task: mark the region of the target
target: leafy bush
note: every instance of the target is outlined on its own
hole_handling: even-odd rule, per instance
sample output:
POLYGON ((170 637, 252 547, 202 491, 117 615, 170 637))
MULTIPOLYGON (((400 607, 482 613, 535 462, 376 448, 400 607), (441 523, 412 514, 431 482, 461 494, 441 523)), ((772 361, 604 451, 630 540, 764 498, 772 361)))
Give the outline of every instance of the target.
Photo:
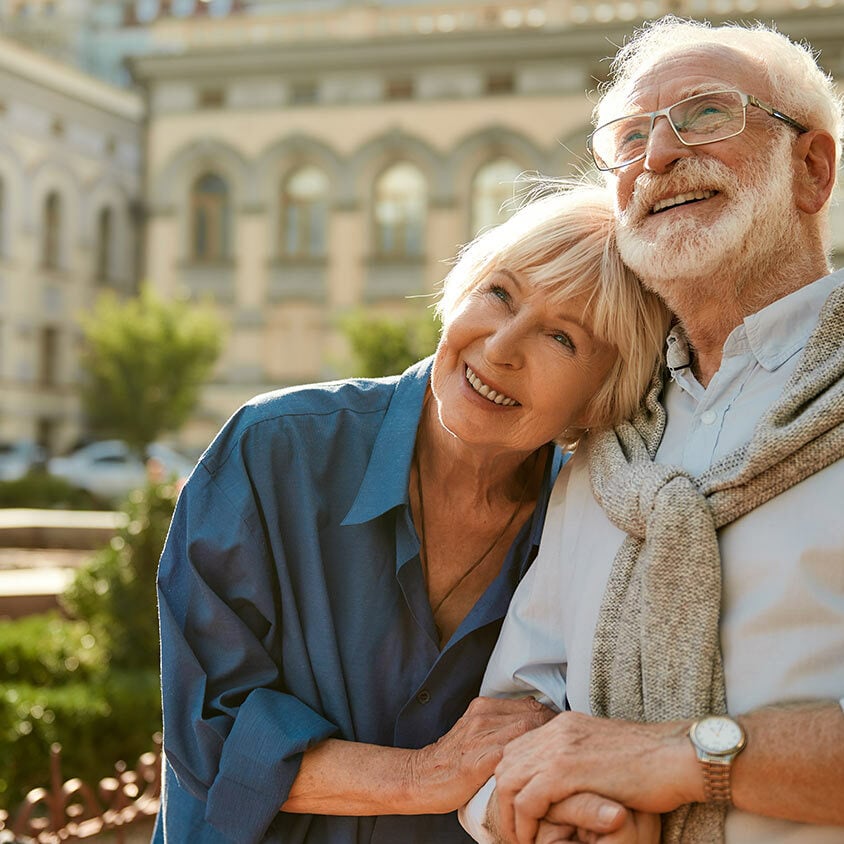
POLYGON ((53 612, 25 617, 14 621, 0 621, 0 675, 9 682, 34 685, 56 685, 71 682, 81 682, 101 673, 107 658, 102 645, 91 632, 90 624, 84 620, 70 621, 53 612))
POLYGON ((63 479, 41 472, 33 472, 17 480, 0 482, 0 508, 13 507, 48 509, 69 509, 73 510, 88 509, 111 509, 109 504, 98 499, 85 490, 78 489, 63 479))
POLYGON ((62 778, 79 777, 91 785, 113 773, 115 761, 124 760, 131 766, 141 754, 150 750, 152 735, 160 729, 161 722, 158 674, 155 670, 125 672, 105 672, 89 682, 75 682, 55 687, 38 687, 26 684, 0 685, 0 806, 11 809, 19 803, 31 788, 49 785, 50 746, 56 741, 62 745, 62 778))
POLYGON ((77 574, 60 601, 71 616, 87 621, 96 640, 102 642, 114 667, 133 668, 156 667, 158 663, 158 632, 155 587, 155 575, 177 496, 175 485, 150 483, 147 487, 132 493, 127 504, 127 523, 112 539, 110 544, 96 554, 77 574))
POLYGON ((127 505, 128 524, 79 572, 61 602, 73 618, 64 618, 53 612, 0 623, 0 807, 13 809, 32 787, 50 785, 50 745, 61 743, 63 778, 78 777, 92 785, 113 773, 114 762, 122 759, 132 766, 140 755, 150 749, 152 735, 161 729, 155 573, 178 491, 173 485, 152 483, 131 495, 127 505))
POLYGON ((355 360, 354 376, 371 377, 399 374, 414 363, 431 354, 436 347, 439 334, 439 323, 428 313, 416 317, 397 319, 355 313, 345 318, 341 324, 341 328, 350 342, 355 360))

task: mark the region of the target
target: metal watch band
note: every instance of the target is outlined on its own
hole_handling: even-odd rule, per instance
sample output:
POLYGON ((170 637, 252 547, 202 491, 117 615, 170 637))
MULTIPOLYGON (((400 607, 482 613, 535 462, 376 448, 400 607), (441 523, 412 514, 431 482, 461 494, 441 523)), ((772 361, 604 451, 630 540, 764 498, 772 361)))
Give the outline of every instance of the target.
POLYGON ((715 762, 700 760, 703 770, 704 792, 707 803, 726 805, 732 805, 731 786, 731 764, 727 762, 715 762))

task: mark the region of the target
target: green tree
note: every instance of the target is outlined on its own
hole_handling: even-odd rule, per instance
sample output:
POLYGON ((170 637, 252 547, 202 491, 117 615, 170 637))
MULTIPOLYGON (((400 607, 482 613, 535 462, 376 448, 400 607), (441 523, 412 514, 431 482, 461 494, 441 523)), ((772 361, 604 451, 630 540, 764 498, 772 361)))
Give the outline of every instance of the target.
POLYGON ((340 326, 350 343, 355 360, 354 375, 362 377, 377 377, 402 373, 410 365, 432 353, 438 341, 440 325, 438 320, 429 313, 398 319, 355 312, 344 319, 340 326))
POLYGON ((145 286, 138 297, 123 301, 110 293, 103 294, 83 322, 85 345, 82 358, 84 374, 82 396, 91 426, 99 435, 119 437, 138 449, 155 440, 163 433, 176 430, 184 423, 195 406, 201 386, 208 377, 221 349, 222 324, 210 309, 186 303, 163 300, 145 286))

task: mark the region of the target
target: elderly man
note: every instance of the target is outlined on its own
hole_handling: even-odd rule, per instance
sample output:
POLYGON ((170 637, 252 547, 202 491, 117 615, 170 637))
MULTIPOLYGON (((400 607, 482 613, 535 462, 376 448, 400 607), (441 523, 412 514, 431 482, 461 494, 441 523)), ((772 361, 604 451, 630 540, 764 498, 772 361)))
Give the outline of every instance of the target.
POLYGON ((611 86, 599 105, 589 149, 616 197, 619 246, 626 261, 679 317, 667 349, 668 374, 656 378, 640 416, 610 433, 593 435, 560 475, 551 501, 539 556, 516 594, 486 675, 483 694, 518 696, 530 693, 566 712, 508 746, 495 776, 462 812, 463 823, 478 841, 658 841, 651 813, 662 813, 662 841, 740 844, 844 843, 844 279, 844 272, 830 273, 828 210, 840 150, 842 102, 808 50, 765 28, 717 27, 668 18, 644 29, 618 54, 611 86), (566 811, 566 798, 590 791, 630 807, 625 833, 587 837, 566 811))

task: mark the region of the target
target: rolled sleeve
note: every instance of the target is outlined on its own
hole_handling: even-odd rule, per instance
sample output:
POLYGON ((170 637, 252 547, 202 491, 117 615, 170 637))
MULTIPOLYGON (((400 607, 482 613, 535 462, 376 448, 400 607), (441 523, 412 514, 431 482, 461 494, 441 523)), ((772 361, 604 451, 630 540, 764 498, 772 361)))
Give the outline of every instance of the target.
POLYGON ((257 689, 251 693, 239 710, 231 731, 224 745, 218 774, 208 793, 206 820, 225 835, 238 842, 259 841, 287 796, 299 769, 302 753, 315 743, 328 737, 336 731, 335 727, 297 699, 271 690, 257 689))
MULTIPOLYGON (((277 560, 271 560, 254 522, 248 484, 223 485, 200 465, 180 497, 161 560, 158 577, 165 755, 181 787, 204 805, 205 823, 238 844, 261 841, 288 794, 306 749, 336 732, 336 726, 286 689, 281 667, 281 617, 277 560), (240 498, 232 490, 243 489, 240 498)), ((177 803, 169 807, 165 799, 162 814, 182 811, 177 803)), ((209 827, 207 840, 216 840, 209 827)))

